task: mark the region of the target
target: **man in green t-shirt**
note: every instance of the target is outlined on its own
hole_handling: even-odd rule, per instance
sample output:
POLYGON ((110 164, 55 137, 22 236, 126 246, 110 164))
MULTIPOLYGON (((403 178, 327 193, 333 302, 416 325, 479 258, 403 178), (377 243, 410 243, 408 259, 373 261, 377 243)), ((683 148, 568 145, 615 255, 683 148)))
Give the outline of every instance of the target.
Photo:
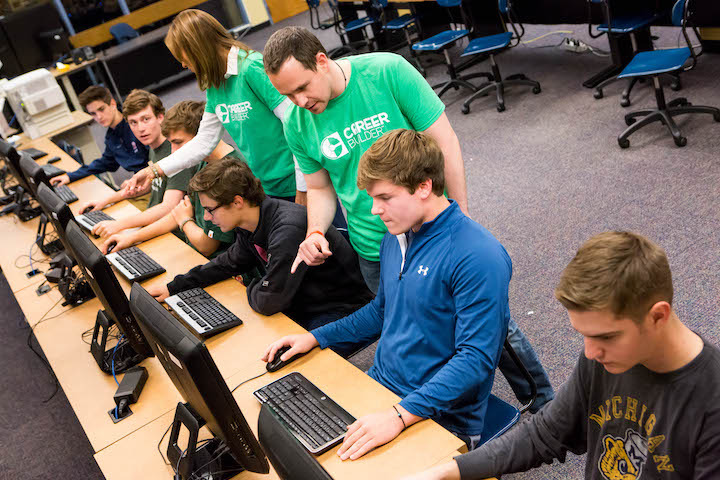
POLYGON ((304 174, 308 189, 308 237, 300 246, 292 271, 302 262, 312 266, 319 265, 332 253, 324 235, 336 212, 336 194, 346 210, 350 240, 360 259, 360 266, 368 287, 377 292, 379 277, 379 250, 381 240, 387 230, 381 219, 371 213, 372 199, 356 186, 357 165, 361 156, 377 138, 391 130, 402 128, 425 132, 437 141, 444 155, 447 192, 467 214, 467 204, 464 167, 459 142, 444 112, 444 105, 421 75, 401 56, 389 53, 373 53, 344 58, 336 62, 329 59, 325 49, 316 37, 306 29, 298 27, 286 27, 274 33, 267 42, 263 53, 265 69, 275 88, 295 104, 286 111, 284 125, 285 137, 304 174))
MULTIPOLYGON (((138 192, 131 197, 136 197, 150 193, 146 210, 138 214, 118 220, 100 222, 94 226, 92 233, 100 236, 107 237, 125 229, 144 226, 154 222, 168 213, 181 201, 187 190, 187 186, 193 173, 192 169, 187 169, 170 178, 155 179, 147 190, 138 192)), ((171 146, 162 132, 161 125, 165 117, 165 109, 158 96, 143 90, 133 90, 124 101, 123 113, 133 133, 140 142, 149 147, 148 159, 151 164, 171 154, 171 146)), ((82 211, 89 208, 98 210, 111 203, 115 203, 129 197, 126 190, 122 190, 92 201, 80 207, 82 211)), ((178 236, 183 235, 178 231, 178 236)))
MULTIPOLYGON (((213 258, 226 250, 235 240, 234 231, 224 232, 210 221, 205 220, 205 212, 199 200, 197 192, 185 197, 165 216, 138 230, 111 235, 104 243, 100 250, 105 251, 110 243, 116 243, 115 249, 121 249, 150 239, 169 232, 181 232, 182 239, 206 257, 213 258)), ((169 109, 162 126, 162 131, 173 152, 177 151, 196 136, 204 110, 204 102, 192 101, 182 101, 169 109)), ((208 162, 214 162, 226 157, 233 157, 241 161, 245 161, 234 148, 221 140, 216 147, 206 159, 195 167, 187 169, 192 171, 192 176, 204 168, 208 162)))

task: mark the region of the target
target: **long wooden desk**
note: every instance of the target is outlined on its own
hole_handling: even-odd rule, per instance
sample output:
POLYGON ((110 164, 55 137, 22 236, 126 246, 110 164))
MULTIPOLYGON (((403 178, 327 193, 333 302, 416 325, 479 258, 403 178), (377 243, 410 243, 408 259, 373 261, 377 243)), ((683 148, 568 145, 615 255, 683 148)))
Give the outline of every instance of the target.
MULTIPOLYGON (((145 359, 141 364, 148 369, 149 377, 139 401, 130 407, 134 414, 114 425, 107 412, 114 406, 112 397, 117 387, 112 377, 101 372, 89 352, 89 345, 83 341, 82 334, 93 327, 100 302, 94 299, 73 308, 60 306, 57 288, 38 298, 34 287, 43 280, 42 276, 32 281, 23 278, 25 269, 17 269, 12 261, 16 256, 2 255, 2 268, 28 321, 35 329, 35 335, 65 392, 96 453, 95 458, 107 478, 168 478, 171 471, 163 462, 155 447, 174 416, 174 410, 181 397, 156 358, 145 359)), ((243 320, 244 324, 207 340, 206 344, 221 373, 231 387, 265 370, 260 358, 266 346, 280 336, 305 331, 282 314, 266 317, 256 313, 248 306, 245 288, 237 281, 229 279, 205 289, 243 320)), ((251 394, 253 390, 291 371, 300 371, 353 414, 359 416, 388 407, 399 398, 330 350, 316 350, 278 372, 266 375, 239 388, 234 395, 252 428, 256 429, 260 405, 251 394)), ((335 478, 366 478, 373 475, 389 478, 430 466, 451 457, 464 443, 432 421, 425 421, 411 427, 393 442, 374 451, 357 461, 341 462, 332 450, 319 457, 319 461, 335 478)), ((164 274, 146 281, 143 285, 165 283, 206 259, 170 233, 139 245, 168 271, 164 274)), ((32 223, 14 225, 11 219, 0 219, 8 235, 11 252, 27 249, 36 236, 32 223)), ((75 215, 82 201, 107 191, 108 187, 93 177, 69 184, 80 200, 70 205, 75 215)), ((105 209, 116 218, 136 214, 137 210, 126 201, 105 209)), ((62 157, 60 168, 69 158, 48 141, 33 146, 62 157)), ((246 473, 237 478, 277 478, 246 473)), ((127 294, 131 284, 118 275, 122 287, 127 294)), ((103 239, 92 239, 98 245, 103 239)))

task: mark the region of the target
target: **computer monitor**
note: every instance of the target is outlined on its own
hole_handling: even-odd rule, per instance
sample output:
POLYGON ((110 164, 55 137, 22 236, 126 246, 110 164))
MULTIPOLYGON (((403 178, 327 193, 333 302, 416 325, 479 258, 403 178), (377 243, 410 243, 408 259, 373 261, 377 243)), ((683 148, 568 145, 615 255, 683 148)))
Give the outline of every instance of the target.
POLYGON ((31 190, 29 193, 37 199, 37 189, 40 184, 44 184, 51 188, 50 182, 42 167, 33 160, 31 156, 23 152, 19 152, 19 163, 20 167, 23 172, 31 190))
MULTIPOLYGON (((41 182, 37 189, 36 198, 45 215, 46 220, 41 220, 45 222, 48 220, 52 223, 55 232, 67 253, 74 257, 72 250, 68 243, 66 236, 66 228, 69 221, 74 219, 72 212, 66 203, 59 198, 52 188, 41 182)), ((38 230, 38 241, 44 241, 45 233, 44 227, 42 231, 38 230)))
POLYGON ((30 193, 30 187, 20 167, 20 155, 14 147, 9 143, 3 140, 0 140, 0 155, 4 160, 7 167, 12 176, 16 179, 17 183, 22 187, 25 192, 30 193))
MULTIPOLYGON (((130 309, 127 297, 107 260, 97 247, 86 235, 78 225, 72 219, 67 222, 65 232, 68 245, 85 277, 104 309, 104 314, 109 320, 117 325, 129 345, 124 347, 123 341, 119 347, 109 350, 99 344, 93 347, 100 350, 93 351, 93 355, 99 354, 103 355, 101 369, 112 371, 112 361, 114 360, 116 372, 123 371, 137 364, 145 358, 154 356, 154 353, 130 309)), ((100 326, 92 341, 97 343, 97 336, 100 326)), ((40 189, 44 192, 45 186, 41 185, 40 189)))
POLYGON ((14 187, 6 187, 3 177, 2 187, 4 192, 14 198, 3 199, 3 202, 8 201, 13 201, 0 211, 0 215, 4 215, 8 213, 15 213, 20 220, 24 222, 34 218, 41 214, 41 210, 38 206, 34 208, 30 206, 30 202, 25 196, 26 193, 31 195, 32 191, 30 185, 19 164, 20 159, 20 155, 11 144, 0 139, 0 159, 4 160, 8 172, 16 179, 17 183, 14 187))
MULTIPOLYGON (((235 461, 245 469, 259 473, 268 473, 269 467, 265 451, 282 479, 326 480, 331 478, 314 458, 290 435, 275 435, 269 432, 277 432, 277 425, 269 428, 262 422, 263 418, 270 424, 277 423, 272 413, 262 413, 259 425, 259 436, 281 442, 261 445, 253 434, 229 389, 203 342, 161 305, 139 283, 133 283, 130 296, 130 307, 152 348, 171 379, 187 403, 178 405, 168 448, 168 457, 173 466, 185 480, 194 474, 201 478, 208 478, 193 469, 208 462, 198 459, 194 462, 184 457, 176 443, 181 423, 188 427, 191 439, 199 426, 193 421, 204 422, 215 436, 210 452, 204 452, 204 459, 218 457, 214 453, 226 446, 235 461), (289 465, 294 465, 299 468, 285 468, 289 465)), ((222 466, 213 464, 209 469, 208 473, 217 473, 222 466)), ((187 451, 195 451, 195 445, 188 445, 187 451)))

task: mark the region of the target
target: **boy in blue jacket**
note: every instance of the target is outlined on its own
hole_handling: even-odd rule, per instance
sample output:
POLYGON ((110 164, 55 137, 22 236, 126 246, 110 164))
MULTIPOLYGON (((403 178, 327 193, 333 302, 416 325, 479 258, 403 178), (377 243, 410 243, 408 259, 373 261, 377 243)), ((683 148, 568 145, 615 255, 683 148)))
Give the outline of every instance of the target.
POLYGON ((283 360, 318 346, 322 348, 379 339, 374 362, 367 374, 403 398, 399 403, 379 412, 362 417, 350 426, 338 454, 343 459, 357 459, 372 449, 392 440, 410 425, 429 417, 464 440, 473 448, 482 431, 487 402, 510 319, 508 292, 512 271, 511 259, 503 247, 486 229, 463 214, 457 203, 444 197, 444 158, 436 141, 427 134, 403 129, 388 132, 365 152, 359 163, 357 182, 373 199, 372 213, 379 216, 388 228, 380 249, 381 279, 376 298, 369 304, 347 317, 304 334, 283 337, 269 346, 263 359, 270 362, 279 348, 290 345, 291 349, 281 356, 283 360))
POLYGON ((81 93, 78 98, 82 106, 99 124, 107 129, 105 137, 105 150, 100 158, 87 165, 82 166, 76 170, 56 177, 51 180, 52 185, 60 185, 77 181, 90 175, 116 171, 121 166, 130 172, 135 173, 148 165, 148 148, 136 138, 108 89, 100 86, 91 86, 81 93))

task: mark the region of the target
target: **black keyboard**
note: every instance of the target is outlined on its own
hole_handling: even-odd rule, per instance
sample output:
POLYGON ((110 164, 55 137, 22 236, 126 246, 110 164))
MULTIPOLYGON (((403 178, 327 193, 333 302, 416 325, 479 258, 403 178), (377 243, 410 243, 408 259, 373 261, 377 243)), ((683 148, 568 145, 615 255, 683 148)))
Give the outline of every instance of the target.
POLYGON ((42 168, 46 175, 48 179, 67 173, 66 171, 54 166, 55 165, 47 164, 42 166, 42 168))
POLYGON ((347 426, 354 422, 355 418, 331 399, 301 374, 297 372, 293 372, 278 380, 265 386, 254 392, 255 397, 262 403, 267 405, 278 414, 286 429, 292 433, 305 447, 310 452, 317 455, 322 453, 342 441, 347 430, 347 426))
POLYGON ((191 327, 203 338, 207 338, 244 322, 236 316, 204 290, 199 287, 181 292, 166 298, 165 302, 191 327))
POLYGON ((89 212, 76 217, 76 221, 82 226, 88 230, 90 230, 99 222, 108 220, 111 221, 115 219, 104 212, 99 210, 89 212))
POLYGON ((55 192, 61 200, 68 204, 72 203, 78 200, 78 198, 70 188, 66 185, 60 185, 53 188, 55 192))
POLYGON ((133 246, 119 251, 110 253, 106 257, 120 272, 126 278, 131 281, 135 281, 139 282, 158 275, 167 271, 138 247, 133 246))

